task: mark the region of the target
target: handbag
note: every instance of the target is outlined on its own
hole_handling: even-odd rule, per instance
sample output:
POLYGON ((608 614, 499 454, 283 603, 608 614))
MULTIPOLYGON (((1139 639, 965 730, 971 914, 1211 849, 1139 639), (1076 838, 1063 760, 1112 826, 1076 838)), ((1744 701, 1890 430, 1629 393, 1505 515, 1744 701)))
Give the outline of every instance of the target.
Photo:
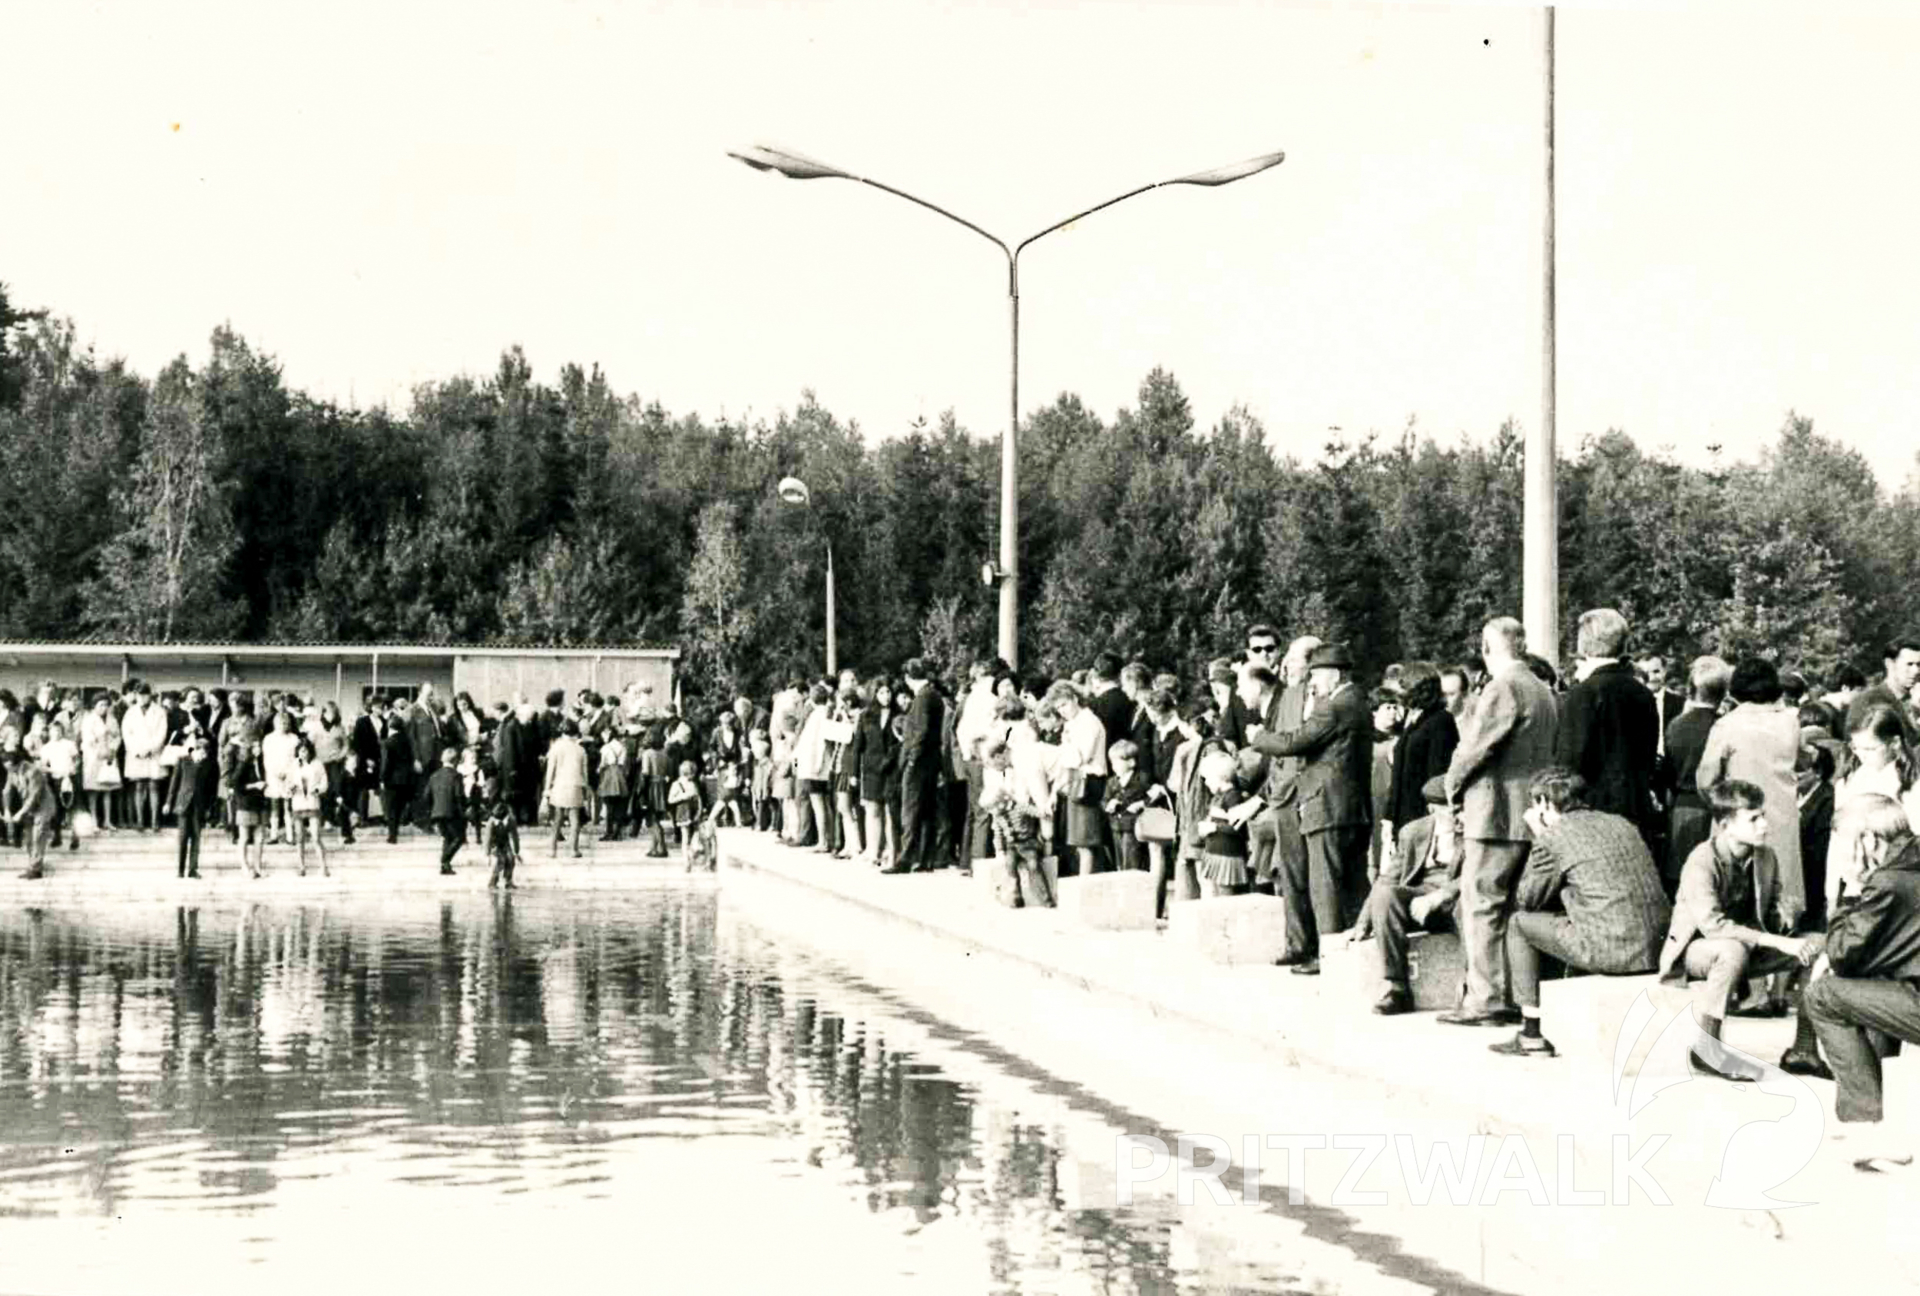
POLYGON ((1174 811, 1163 807, 1153 807, 1142 812, 1135 820, 1134 835, 1137 841, 1144 843, 1170 843, 1177 839, 1178 831, 1178 820, 1174 811))
POLYGON ((111 762, 102 762, 97 771, 89 790, 113 790, 122 787, 121 775, 117 766, 111 762))
POLYGON ((1076 768, 1069 778, 1068 793, 1069 799, 1076 803, 1084 805, 1098 805, 1104 798, 1106 783, 1106 776, 1076 768))

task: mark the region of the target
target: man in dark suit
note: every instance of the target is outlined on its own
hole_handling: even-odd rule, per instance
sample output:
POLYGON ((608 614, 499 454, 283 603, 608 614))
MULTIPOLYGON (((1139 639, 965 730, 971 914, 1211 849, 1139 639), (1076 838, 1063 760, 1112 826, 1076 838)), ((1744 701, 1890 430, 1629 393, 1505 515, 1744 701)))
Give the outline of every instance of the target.
MULTIPOLYGON (((366 701, 362 714, 356 717, 349 743, 350 751, 348 792, 355 815, 363 825, 377 808, 386 706, 385 698, 376 693, 366 701)), ((354 839, 349 832, 343 834, 342 841, 350 844, 354 839)))
POLYGON ((1557 740, 1557 763, 1581 776, 1586 785, 1585 802, 1589 809, 1619 816, 1638 827, 1649 844, 1660 834, 1655 819, 1653 780, 1660 743, 1657 702, 1621 655, 1630 628, 1625 618, 1615 609, 1594 609, 1582 614, 1577 624, 1577 678, 1562 700, 1557 740))
POLYGON ((1556 698, 1526 662, 1523 626, 1510 616, 1491 620, 1483 630, 1481 649, 1488 675, 1473 704, 1445 778, 1450 800, 1462 816, 1465 841, 1460 925, 1467 959, 1467 987, 1460 1010, 1438 1017, 1447 1024, 1474 1025, 1515 1024, 1520 1016, 1510 1002, 1504 943, 1514 884, 1525 862, 1532 834, 1524 818, 1530 805, 1529 786, 1534 775, 1553 763, 1558 716, 1556 698))
POLYGON ((1719 657, 1705 656, 1694 660, 1689 671, 1690 696, 1681 713, 1669 724, 1665 736, 1667 758, 1673 772, 1674 790, 1667 828, 1666 855, 1661 859, 1663 883, 1670 898, 1676 893, 1683 865, 1694 848, 1709 837, 1711 816, 1697 786, 1697 774, 1709 735, 1718 718, 1731 678, 1731 666, 1719 657))
POLYGON ((407 714, 406 721, 409 739, 414 756, 416 777, 414 785, 416 793, 413 815, 416 825, 424 830, 430 826, 430 807, 427 797, 427 782, 440 765, 439 755, 445 741, 444 723, 437 713, 432 685, 428 683, 421 685, 419 693, 407 714))
POLYGON ((1434 776, 1421 789, 1428 814, 1408 821, 1399 831, 1393 864, 1374 881, 1359 932, 1372 934, 1379 944, 1386 989, 1372 1007, 1378 1015, 1397 1015, 1414 1011, 1407 956, 1410 930, 1440 931, 1453 929, 1464 853, 1459 821, 1448 804, 1443 776, 1434 776))
POLYGON ((929 669, 921 658, 913 658, 903 667, 903 675, 914 696, 904 719, 900 753, 902 833, 899 855, 885 873, 925 872, 931 869, 930 853, 935 829, 935 816, 939 813, 938 788, 941 737, 944 708, 938 691, 932 687, 929 669))
MULTIPOLYGON (((1260 711, 1241 707, 1247 718, 1245 733, 1289 732, 1300 727, 1306 716, 1308 697, 1308 658, 1322 643, 1316 636, 1301 636, 1290 643, 1281 656, 1276 635, 1269 627, 1257 626, 1249 635, 1249 665, 1268 665, 1280 678, 1280 687, 1260 711)), ((1299 756, 1269 759, 1263 798, 1267 806, 1249 828, 1254 838, 1270 835, 1276 880, 1290 868, 1304 876, 1309 870, 1307 845, 1299 824, 1297 781, 1305 761, 1299 756)))
POLYGON ((1299 974, 1317 974, 1320 936, 1346 931, 1359 910, 1367 888, 1365 870, 1372 811, 1371 807, 1372 721, 1365 695, 1350 681, 1351 656, 1343 643, 1316 647, 1307 659, 1310 699, 1303 723, 1289 731, 1257 733, 1250 744, 1268 757, 1300 757, 1304 762, 1295 783, 1300 829, 1307 842, 1305 870, 1284 859, 1281 880, 1287 904, 1288 954, 1285 961, 1299 974))
POLYGON ((1857 722, 1873 707, 1879 705, 1891 706, 1902 719, 1910 747, 1920 740, 1908 700, 1916 682, 1920 680, 1920 630, 1913 630, 1896 637, 1887 644, 1884 657, 1885 675, 1882 681, 1856 694, 1846 710, 1846 728, 1849 734, 1857 722))
POLYGON ((1123 662, 1114 652, 1104 650, 1097 654, 1088 672, 1087 706, 1101 722, 1106 732, 1108 746, 1128 738, 1131 732, 1134 709, 1133 704, 1118 683, 1123 662))

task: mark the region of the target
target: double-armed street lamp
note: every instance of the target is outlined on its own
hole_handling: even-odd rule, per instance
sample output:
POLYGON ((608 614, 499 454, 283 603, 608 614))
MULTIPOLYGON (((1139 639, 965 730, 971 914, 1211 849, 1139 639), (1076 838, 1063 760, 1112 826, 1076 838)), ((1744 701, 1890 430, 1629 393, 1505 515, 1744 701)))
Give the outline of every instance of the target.
MULTIPOLYGON (((1262 155, 1239 163, 1144 185, 1058 221, 1010 247, 1006 242, 977 225, 926 200, 889 185, 792 152, 765 147, 756 147, 728 154, 752 168, 799 180, 833 178, 857 182, 915 203, 961 225, 993 243, 1006 256, 1011 330, 1010 395, 1009 422, 1002 439, 1001 472, 1000 553, 998 564, 988 563, 983 574, 988 582, 999 587, 998 654, 1012 667, 1018 667, 1017 431, 1018 427, 1019 319, 1018 258, 1035 241, 1087 216, 1149 191, 1173 185, 1216 187, 1266 171, 1285 160, 1281 151, 1262 155)), ((829 654, 831 670, 831 600, 829 604, 829 654)))

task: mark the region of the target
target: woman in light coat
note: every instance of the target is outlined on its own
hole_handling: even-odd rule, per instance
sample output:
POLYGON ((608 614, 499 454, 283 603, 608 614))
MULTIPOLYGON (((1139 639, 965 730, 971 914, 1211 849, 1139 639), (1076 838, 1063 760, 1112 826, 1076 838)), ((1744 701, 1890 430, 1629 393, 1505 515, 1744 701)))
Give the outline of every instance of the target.
POLYGON ((78 734, 81 757, 81 785, 88 794, 96 825, 103 831, 113 831, 112 814, 113 793, 122 785, 118 763, 119 731, 112 718, 110 698, 104 694, 95 699, 92 706, 79 721, 78 734))
POLYGON ((554 808, 551 855, 557 857, 566 820, 572 821, 572 853, 575 858, 582 858, 581 844, 588 790, 588 764, 586 751, 579 741, 579 725, 573 718, 566 718, 548 750, 544 795, 545 803, 554 808))
POLYGON ((809 699, 810 706, 803 721, 795 751, 795 770, 806 805, 810 810, 816 838, 813 848, 816 853, 831 853, 831 826, 827 816, 831 777, 832 752, 825 731, 831 719, 832 692, 825 684, 816 684, 809 699))
POLYGON ((150 689, 143 684, 135 688, 132 702, 122 719, 122 733, 125 750, 125 780, 130 790, 130 826, 137 831, 144 828, 156 833, 160 830, 161 804, 157 782, 164 774, 160 764, 171 726, 167 710, 153 700, 150 689))
POLYGON ((1736 664, 1728 692, 1736 705, 1716 722, 1709 733, 1697 773, 1697 786, 1703 797, 1721 779, 1744 781, 1762 789, 1768 830, 1767 841, 1778 863, 1782 901, 1797 921, 1806 911, 1806 891, 1800 856, 1800 832, 1796 765, 1800 749, 1800 730, 1796 712, 1778 704, 1783 690, 1775 666, 1761 658, 1748 658, 1736 664))

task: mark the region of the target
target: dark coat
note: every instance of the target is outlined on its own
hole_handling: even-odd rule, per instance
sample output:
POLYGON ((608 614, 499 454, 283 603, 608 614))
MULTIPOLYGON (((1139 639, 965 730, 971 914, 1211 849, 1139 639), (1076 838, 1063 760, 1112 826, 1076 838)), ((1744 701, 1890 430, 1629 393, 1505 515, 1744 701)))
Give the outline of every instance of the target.
POLYGON ((493 756, 502 793, 509 801, 532 785, 534 761, 527 732, 516 714, 510 712, 497 727, 494 736, 493 756))
POLYGON ((351 772, 364 786, 373 787, 377 782, 382 753, 380 728, 369 714, 363 714, 356 719, 348 745, 353 758, 351 772))
POLYGON ((1572 685, 1563 699, 1557 742, 1557 761, 1586 779, 1590 809, 1626 818, 1650 836, 1654 826, 1652 787, 1659 742, 1657 711, 1651 691, 1635 677, 1626 662, 1614 662, 1595 668, 1587 678, 1572 685))
POLYGON ((1834 972, 1844 977, 1895 980, 1920 980, 1920 840, 1909 838, 1901 852, 1868 874, 1858 895, 1842 900, 1831 917, 1824 949, 1834 972))
POLYGON ((464 795, 461 778, 455 769, 443 764, 436 768, 427 780, 428 818, 434 822, 457 820, 464 818, 464 795))
POLYGON ((415 754, 407 726, 389 722, 388 731, 383 739, 380 781, 382 786, 404 791, 416 786, 415 754))
POLYGON ((888 716, 875 708, 869 707, 861 712, 845 754, 845 767, 853 777, 861 800, 879 802, 885 800, 896 783, 900 746, 889 730, 888 716))
POLYGON ((921 778, 930 778, 938 771, 940 756, 940 740, 945 707, 938 690, 929 684, 914 696, 906 714, 902 739, 900 763, 903 772, 921 778))
POLYGON ((1087 706, 1100 720, 1106 732, 1108 748, 1131 735, 1135 705, 1122 689, 1116 686, 1088 699, 1087 706))
POLYGON ((180 817, 190 809, 197 810, 203 817, 217 807, 219 801, 220 779, 218 766, 211 756, 203 762, 190 756, 182 756, 174 767, 165 800, 169 812, 180 817))
POLYGON ((1442 704, 1421 711, 1406 728, 1396 742, 1390 788, 1382 815, 1392 823, 1396 833, 1409 824, 1429 814, 1422 790, 1431 778, 1444 775, 1459 740, 1458 728, 1453 717, 1442 704))
POLYGON ((1312 712, 1300 726, 1287 732, 1262 732, 1253 739, 1252 747, 1270 756, 1305 758, 1305 763, 1295 783, 1302 831, 1309 834, 1342 827, 1365 826, 1372 822, 1371 783, 1373 728, 1364 693, 1350 682, 1342 684, 1332 698, 1315 700, 1312 712))
POLYGON ((1711 731, 1718 717, 1715 708, 1700 706, 1685 711, 1669 725, 1666 738, 1668 760, 1672 767, 1677 802, 1698 804, 1699 797, 1696 785, 1698 769, 1711 731))

